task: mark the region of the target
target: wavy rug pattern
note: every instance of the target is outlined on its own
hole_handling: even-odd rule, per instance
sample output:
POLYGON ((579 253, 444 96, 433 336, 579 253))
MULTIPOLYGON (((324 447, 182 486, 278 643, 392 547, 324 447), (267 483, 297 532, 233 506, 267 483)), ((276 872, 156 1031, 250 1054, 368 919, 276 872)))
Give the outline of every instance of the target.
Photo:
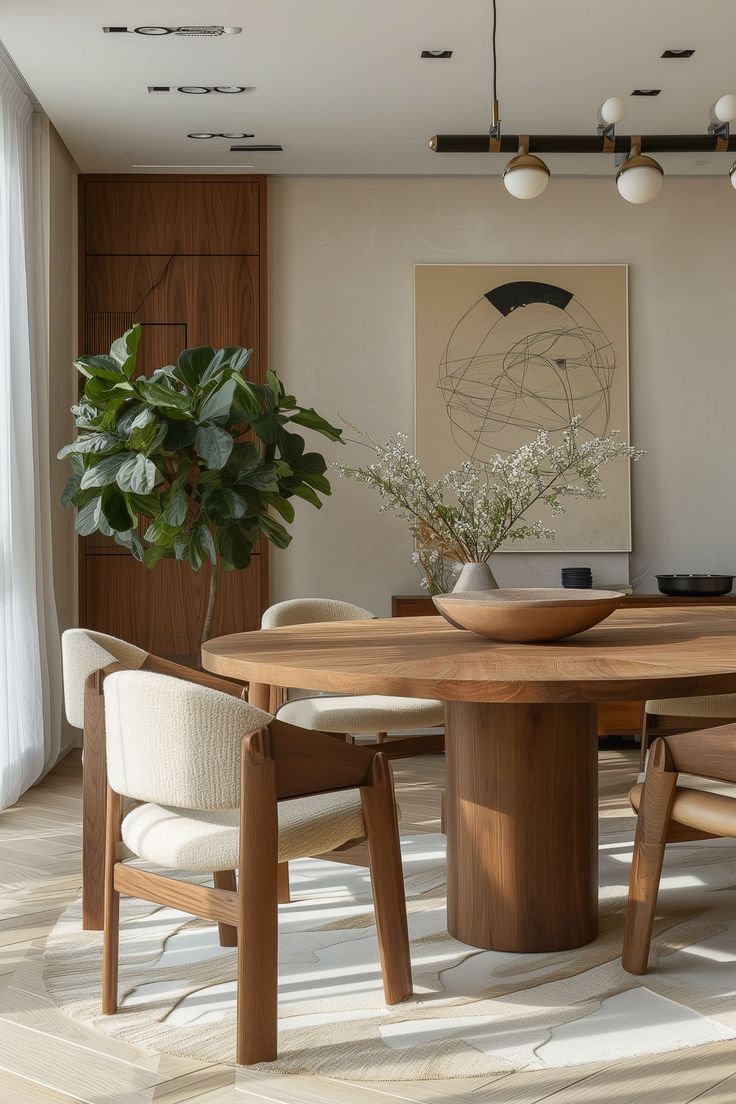
MULTIPOLYGON (((479 951, 455 941, 446 931, 444 891, 444 836, 422 833, 402 840, 416 996, 410 1002, 391 1008, 384 1006, 368 874, 364 868, 311 859, 292 863, 292 904, 280 907, 279 1060, 263 1069, 366 1081, 467 1077, 613 1060, 736 1038, 736 845, 727 839, 671 847, 667 855, 649 975, 636 979, 621 969, 620 952, 631 849, 632 819, 608 820, 601 845, 600 936, 590 945, 570 952, 524 955, 479 951)), ((46 985, 53 999, 70 1015, 140 1047, 215 1063, 234 1061, 235 950, 219 948, 216 926, 177 911, 123 898, 121 927, 120 1012, 111 1018, 100 1015, 101 934, 81 932, 79 903, 68 907, 49 938, 44 963, 46 985)))

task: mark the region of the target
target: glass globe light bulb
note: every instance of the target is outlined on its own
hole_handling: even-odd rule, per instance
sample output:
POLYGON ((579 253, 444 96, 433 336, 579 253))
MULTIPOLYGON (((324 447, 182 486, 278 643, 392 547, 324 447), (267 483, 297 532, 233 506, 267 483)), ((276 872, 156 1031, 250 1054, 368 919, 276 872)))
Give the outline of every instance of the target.
POLYGON ((616 177, 616 184, 620 195, 628 202, 635 204, 642 204, 647 203, 656 198, 662 187, 664 174, 660 165, 654 159, 637 154, 628 158, 621 167, 616 177))
POLYGON ((604 123, 608 125, 614 125, 620 122, 624 117, 626 109, 625 101, 620 97, 610 97, 604 101, 600 109, 600 116, 604 123))
POLYGON ((518 199, 532 199, 538 197, 546 188, 549 182, 550 174, 548 167, 539 157, 525 153, 520 153, 509 162, 503 172, 503 183, 510 195, 518 199))
POLYGON ((736 94, 726 94, 719 98, 715 103, 713 107, 713 113, 721 123, 728 123, 736 120, 736 94))

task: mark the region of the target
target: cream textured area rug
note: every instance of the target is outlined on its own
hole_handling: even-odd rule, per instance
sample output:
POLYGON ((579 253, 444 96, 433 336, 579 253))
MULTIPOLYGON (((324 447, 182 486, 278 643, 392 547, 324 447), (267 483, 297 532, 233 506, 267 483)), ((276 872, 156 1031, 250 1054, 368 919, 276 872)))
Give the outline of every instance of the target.
MULTIPOLYGON (((736 845, 725 839, 671 847, 666 862, 650 974, 634 979, 620 965, 623 916, 630 861, 633 819, 603 820, 606 832, 601 845, 601 929, 599 938, 587 947, 565 953, 526 955, 477 951, 455 941, 446 933, 444 901, 444 836, 421 834, 403 840, 415 991, 413 1001, 389 1009, 383 1003, 368 872, 362 868, 309 859, 292 864, 293 903, 280 909, 280 1060, 264 1069, 366 1081, 467 1077, 605 1061, 668 1051, 736 1037, 736 845)), ((79 905, 70 906, 51 934, 45 957, 45 980, 51 996, 69 1014, 136 1045, 209 1062, 234 1061, 235 952, 218 946, 216 926, 171 910, 123 898, 121 946, 121 1010, 113 1018, 99 1015, 101 934, 81 932, 79 905)))

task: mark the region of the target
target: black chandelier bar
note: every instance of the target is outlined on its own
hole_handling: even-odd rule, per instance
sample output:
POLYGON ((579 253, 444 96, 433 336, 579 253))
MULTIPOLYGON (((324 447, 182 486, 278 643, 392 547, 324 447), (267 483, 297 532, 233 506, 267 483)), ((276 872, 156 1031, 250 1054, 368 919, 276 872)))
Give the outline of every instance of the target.
POLYGON ((429 147, 436 153, 493 153, 516 154, 521 143, 528 142, 528 153, 569 154, 622 154, 627 156, 636 145, 642 154, 736 152, 736 133, 727 136, 715 133, 635 136, 617 135, 612 138, 601 135, 522 135, 504 134, 498 137, 487 134, 437 134, 429 140, 429 147))

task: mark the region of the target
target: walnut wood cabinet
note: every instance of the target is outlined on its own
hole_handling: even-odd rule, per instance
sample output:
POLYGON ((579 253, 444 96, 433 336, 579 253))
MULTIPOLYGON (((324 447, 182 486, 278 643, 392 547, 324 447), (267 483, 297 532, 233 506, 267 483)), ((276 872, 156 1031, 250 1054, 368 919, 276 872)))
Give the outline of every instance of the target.
MULTIPOLYGON (((256 350, 247 370, 250 377, 262 381, 267 367, 266 178, 257 176, 80 176, 79 180, 80 288, 79 353, 104 353, 114 339, 137 321, 143 328, 138 365, 147 374, 174 359, 183 347, 199 345, 245 345, 256 350)), ((188 565, 165 559, 152 571, 134 561, 128 552, 96 534, 80 541, 80 624, 129 640, 162 656, 194 656, 198 651, 198 634, 205 607, 209 578, 208 568, 194 574, 188 565)), ((268 599, 267 549, 263 541, 248 570, 221 573, 213 636, 257 628, 268 599)))

